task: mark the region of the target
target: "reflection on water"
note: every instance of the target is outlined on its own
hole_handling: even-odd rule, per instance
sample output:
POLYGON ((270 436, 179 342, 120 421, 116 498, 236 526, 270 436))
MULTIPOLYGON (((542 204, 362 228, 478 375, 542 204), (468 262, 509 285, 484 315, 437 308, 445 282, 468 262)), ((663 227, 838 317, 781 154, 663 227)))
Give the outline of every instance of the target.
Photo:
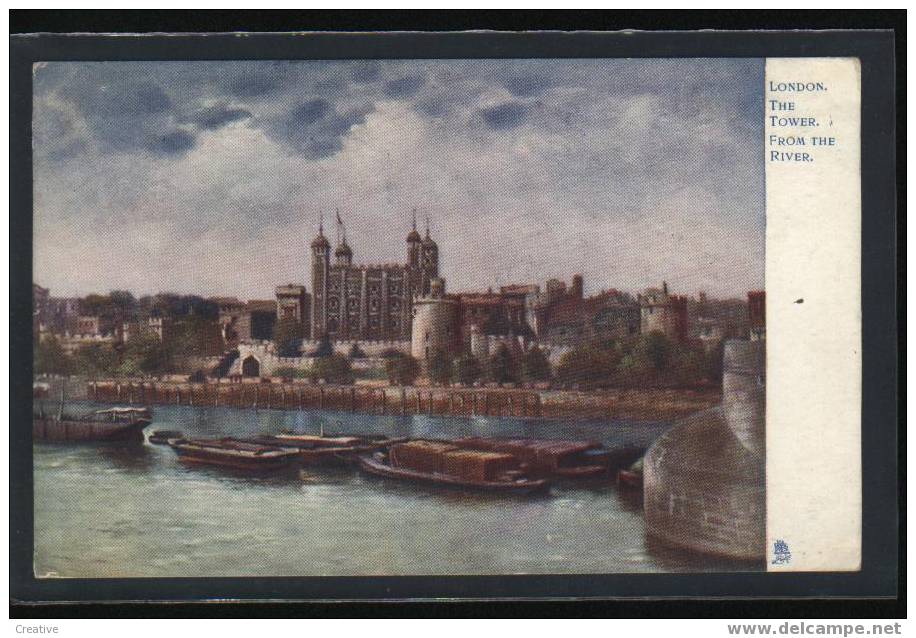
MULTIPOLYGON (((760 566, 714 561, 656 545, 645 538, 640 490, 617 489, 616 485, 560 483, 545 495, 508 497, 459 491, 366 476, 351 468, 302 468, 275 475, 261 476, 181 464, 168 446, 139 444, 35 445, 35 574, 86 577, 169 576, 260 576, 558 573, 597 573, 756 569, 760 566)), ((667 424, 590 421, 534 421, 522 419, 355 415, 346 413, 159 406, 147 434, 154 429, 180 430, 196 436, 250 435, 260 433, 375 433, 393 436, 528 436, 601 440, 610 447, 648 444, 666 429, 667 424)))

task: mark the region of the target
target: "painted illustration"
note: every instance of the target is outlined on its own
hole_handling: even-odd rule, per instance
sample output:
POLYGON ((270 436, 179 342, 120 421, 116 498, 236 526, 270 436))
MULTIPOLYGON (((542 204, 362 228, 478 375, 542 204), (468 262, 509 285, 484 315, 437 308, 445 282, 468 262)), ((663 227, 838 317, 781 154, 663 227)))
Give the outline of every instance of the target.
MULTIPOLYGON (((49 62, 33 65, 34 573, 40 578, 526 574, 741 571, 766 570, 765 514, 764 61, 759 59, 608 59, 100 62, 49 62)), ((780 540, 778 559, 791 562, 791 546, 780 540)))

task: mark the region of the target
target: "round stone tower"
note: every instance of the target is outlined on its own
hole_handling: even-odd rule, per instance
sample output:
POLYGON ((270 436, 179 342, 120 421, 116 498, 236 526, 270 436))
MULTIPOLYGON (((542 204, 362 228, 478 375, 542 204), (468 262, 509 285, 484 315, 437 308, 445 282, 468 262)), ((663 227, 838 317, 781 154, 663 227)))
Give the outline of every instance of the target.
POLYGON ((765 457, 765 341, 735 341, 726 341, 723 364, 723 400, 722 405, 726 422, 729 428, 745 448, 761 458, 765 457))
POLYGON ((458 305, 455 300, 445 297, 444 280, 435 277, 430 283, 430 293, 416 298, 413 303, 413 314, 411 344, 411 355, 422 362, 426 361, 437 351, 453 354, 458 334, 458 305))
POLYGON ((652 445, 644 458, 644 504, 647 533, 663 542, 698 552, 751 561, 765 560, 765 353, 765 341, 730 341, 725 344, 722 405, 681 420, 652 445))

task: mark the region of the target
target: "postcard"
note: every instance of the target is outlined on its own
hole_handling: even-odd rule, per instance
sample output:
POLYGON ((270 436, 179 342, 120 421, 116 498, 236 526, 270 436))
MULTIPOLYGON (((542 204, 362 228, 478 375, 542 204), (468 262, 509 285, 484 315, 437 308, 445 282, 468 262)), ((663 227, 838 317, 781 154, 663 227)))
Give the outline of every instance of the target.
POLYGON ((32 65, 33 576, 39 581, 82 579, 455 576, 857 571, 862 568, 861 63, 857 57, 691 57, 39 60, 32 65))

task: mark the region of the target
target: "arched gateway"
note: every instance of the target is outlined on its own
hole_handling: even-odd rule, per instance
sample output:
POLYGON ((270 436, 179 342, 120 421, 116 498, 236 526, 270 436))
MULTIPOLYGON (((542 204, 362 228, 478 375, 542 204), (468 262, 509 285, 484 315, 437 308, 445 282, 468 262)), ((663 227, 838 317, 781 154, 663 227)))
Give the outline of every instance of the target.
POLYGON ((250 355, 244 359, 242 363, 242 374, 246 377, 256 377, 260 376, 260 362, 254 356, 250 355))

